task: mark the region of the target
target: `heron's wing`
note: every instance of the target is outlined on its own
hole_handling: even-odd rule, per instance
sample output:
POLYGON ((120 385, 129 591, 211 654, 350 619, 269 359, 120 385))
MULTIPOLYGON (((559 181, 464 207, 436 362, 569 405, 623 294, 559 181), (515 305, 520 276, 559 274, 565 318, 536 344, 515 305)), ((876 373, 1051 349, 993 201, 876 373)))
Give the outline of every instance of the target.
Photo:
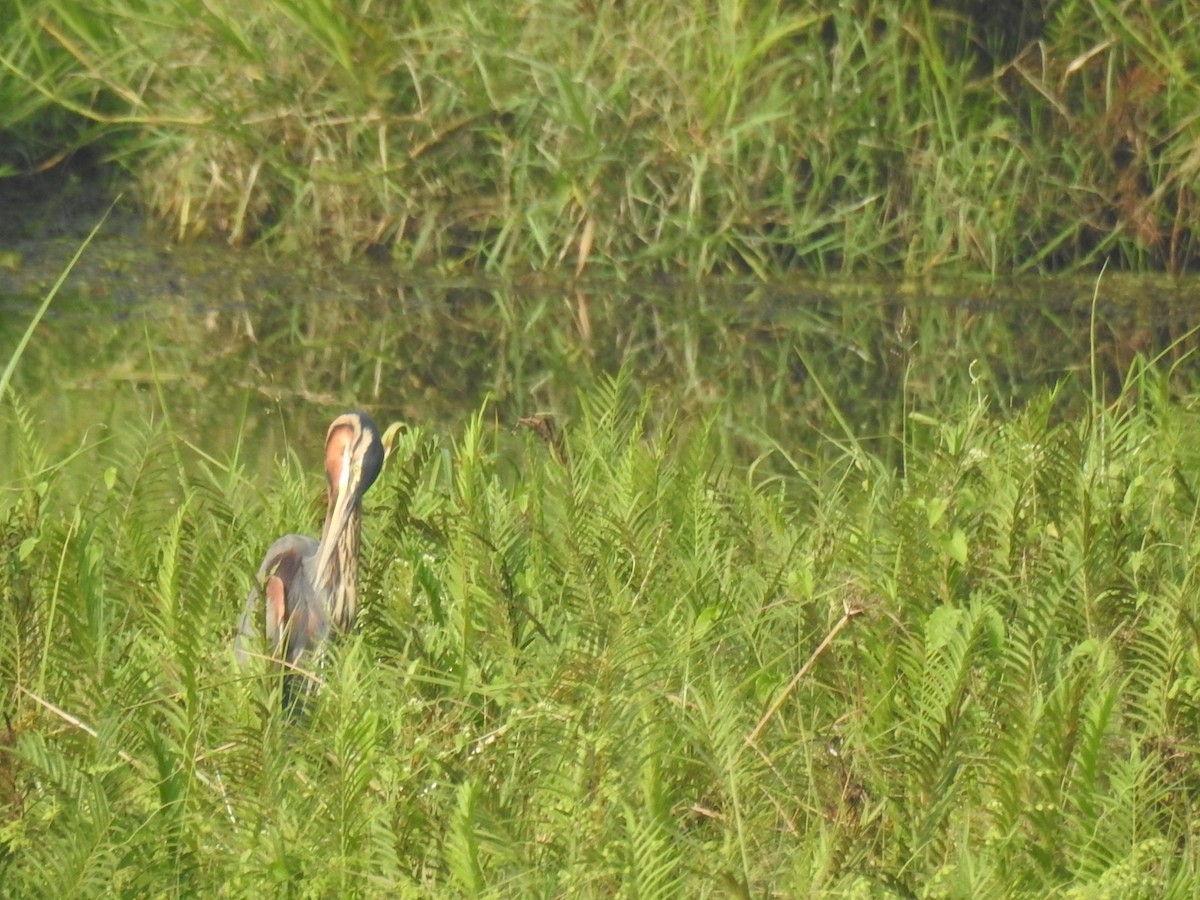
POLYGON ((267 551, 247 598, 239 620, 238 633, 235 639, 235 655, 239 664, 247 664, 257 634, 265 633, 268 647, 276 656, 280 655, 282 632, 281 626, 287 613, 292 585, 303 568, 304 560, 317 554, 318 542, 309 536, 290 534, 276 540, 267 551), (264 594, 267 600, 262 631, 255 627, 260 593, 264 594))
POLYGON ((278 657, 279 644, 283 626, 287 616, 287 586, 295 571, 279 573, 285 569, 283 565, 267 578, 264 588, 265 602, 265 635, 272 644, 275 655, 278 657))
POLYGON ((296 666, 306 653, 321 648, 330 633, 330 622, 327 604, 320 601, 312 579, 313 560, 310 556, 305 561, 302 572, 289 583, 285 607, 286 618, 281 636, 282 646, 276 652, 277 657, 286 661, 289 666, 296 666))

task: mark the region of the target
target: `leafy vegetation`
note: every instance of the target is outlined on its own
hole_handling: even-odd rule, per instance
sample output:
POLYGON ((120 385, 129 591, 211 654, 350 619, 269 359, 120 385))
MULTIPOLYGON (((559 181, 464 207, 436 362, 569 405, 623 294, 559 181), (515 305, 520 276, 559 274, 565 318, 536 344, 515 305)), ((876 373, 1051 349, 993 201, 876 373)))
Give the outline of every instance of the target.
POLYGON ((559 430, 499 427, 490 402, 454 429, 412 425, 367 501, 360 633, 339 646, 319 673, 323 686, 301 722, 279 713, 279 686, 265 666, 238 670, 230 648, 234 622, 260 553, 276 535, 319 523, 321 499, 308 439, 295 445, 265 482, 254 481, 240 446, 190 448, 167 421, 133 417, 93 454, 50 458, 38 418, 11 391, 4 404, 15 470, 0 511, 0 672, 5 688, 0 773, 0 875, 8 895, 191 894, 554 896, 1193 896, 1199 878, 1192 811, 1200 778, 1200 663, 1196 580, 1198 437, 1194 393, 1178 397, 1168 360, 1135 363, 1110 403, 1098 369, 1028 392, 1020 408, 997 402, 997 387, 977 372, 901 401, 902 426, 865 440, 847 427, 836 394, 823 394, 830 426, 810 452, 780 441, 750 456, 723 431, 760 413, 737 394, 712 393, 708 407, 679 405, 677 382, 649 381, 630 363, 581 382, 559 430))
POLYGON ((85 146, 126 172, 138 198, 181 238, 213 233, 234 242, 263 239, 288 250, 323 246, 344 257, 370 250, 406 265, 452 270, 731 274, 770 279, 786 272, 969 271, 991 274, 1091 268, 1106 260, 1125 268, 1183 272, 1196 258, 1197 24, 1188 0, 1145 5, 1100 0, 992 5, 862 0, 832 4, 682 0, 642 5, 596 2, 430 4, 277 0, 252 7, 223 0, 180 0, 163 9, 133 0, 0 0, 0 133, 7 135, 0 173, 26 175, 52 168, 85 146))
MULTIPOLYGON (((203 328, 177 303, 126 323, 125 291, 144 302, 160 261, 138 258, 85 274, 91 289, 47 280, 30 324, 0 321, 7 358, 0 394, 0 883, 6 896, 122 895, 1190 897, 1200 888, 1193 812, 1200 783, 1200 634, 1196 584, 1198 433, 1192 308, 1176 287, 1154 285, 1155 308, 1025 299, 1009 306, 972 287, 848 298, 847 287, 630 284, 618 295, 550 275, 532 291, 462 279, 433 287, 360 285, 338 269, 299 263, 278 281, 249 276, 201 293, 253 302, 208 309, 203 328), (313 673, 323 684, 299 722, 280 714, 280 685, 266 665, 234 666, 232 629, 260 554, 277 534, 317 528, 322 500, 311 444, 330 408, 353 402, 413 423, 367 502, 360 630, 313 673), (92 431, 61 427, 81 405, 92 431)), ((131 173, 139 198, 185 238, 205 233, 292 249, 318 246, 458 270, 779 275, 783 271, 1046 271, 1101 261, 1181 272, 1194 257, 1195 18, 1179 0, 1148 9, 1096 0, 1056 4, 1053 18, 1008 32, 923 4, 562 3, 461 5, 193 2, 0 0, 0 131, 0 175, 22 177, 90 147, 131 173)))

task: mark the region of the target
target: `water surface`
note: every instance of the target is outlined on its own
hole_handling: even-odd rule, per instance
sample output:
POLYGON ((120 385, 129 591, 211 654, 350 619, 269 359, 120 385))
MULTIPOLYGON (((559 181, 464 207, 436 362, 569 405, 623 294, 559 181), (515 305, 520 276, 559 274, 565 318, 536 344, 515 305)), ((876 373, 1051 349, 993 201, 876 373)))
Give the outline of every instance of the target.
MULTIPOLYGON (((648 393, 656 418, 716 419, 718 435, 746 462, 779 447, 802 454, 849 438, 893 456, 912 412, 935 416, 966 391, 980 392, 999 413, 1065 383, 1057 401, 1064 416, 1093 396, 1115 397, 1134 359, 1156 357, 1177 392, 1194 388, 1193 282, 1150 278, 1044 280, 1014 284, 914 284, 858 280, 699 284, 658 280, 640 284, 543 278, 514 283, 442 280, 433 273, 399 273, 385 263, 340 264, 203 245, 183 247, 133 234, 118 234, 92 243, 41 323, 12 380, 16 399, 26 408, 51 461, 86 446, 102 460, 127 437, 167 422, 196 458, 236 459, 252 473, 267 473, 287 446, 317 448, 329 418, 344 407, 365 407, 383 423, 400 418, 454 434, 480 409, 499 431, 511 430, 522 415, 550 411, 569 427, 580 393, 627 366, 636 389, 648 393)), ((69 238, 8 243, 0 270, 0 356, 7 361, 35 310, 79 245, 69 238)), ((6 446, 16 445, 12 415, 0 418, 6 446)), ((0 476, 11 480, 21 464, 6 453, 0 476)))

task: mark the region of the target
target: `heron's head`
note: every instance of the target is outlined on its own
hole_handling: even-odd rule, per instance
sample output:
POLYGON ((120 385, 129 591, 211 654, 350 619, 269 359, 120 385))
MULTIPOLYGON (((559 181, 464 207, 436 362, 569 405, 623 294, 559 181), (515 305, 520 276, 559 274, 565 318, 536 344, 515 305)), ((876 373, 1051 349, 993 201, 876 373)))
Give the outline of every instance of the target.
POLYGON ((329 503, 324 535, 332 544, 337 544, 351 522, 357 519, 362 496, 378 477, 384 460, 384 449, 378 429, 372 419, 364 413, 355 411, 340 415, 332 423, 327 433, 325 457, 329 503))
POLYGON ((343 499, 358 501, 379 475, 384 459, 384 448, 380 434, 373 420, 365 413, 356 411, 340 415, 331 424, 326 437, 326 470, 329 489, 335 505, 343 499))

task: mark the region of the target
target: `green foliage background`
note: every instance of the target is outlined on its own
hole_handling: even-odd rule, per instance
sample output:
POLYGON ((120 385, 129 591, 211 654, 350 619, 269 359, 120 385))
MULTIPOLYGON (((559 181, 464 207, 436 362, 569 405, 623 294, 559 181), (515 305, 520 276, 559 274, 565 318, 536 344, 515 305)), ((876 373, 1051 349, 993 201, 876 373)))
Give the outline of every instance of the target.
POLYGON ((357 896, 959 896, 1190 897, 1198 886, 1194 826, 1200 686, 1196 599, 1197 439, 1194 399, 1173 400, 1163 372, 1136 368, 1120 401, 1062 421, 1050 391, 1020 411, 998 416, 982 386, 909 414, 900 469, 882 463, 849 435, 813 458, 791 458, 783 447, 748 468, 726 454, 712 417, 672 414, 665 394, 640 389, 628 369, 583 391, 564 438, 565 464, 536 435, 497 431, 482 412, 451 437, 412 427, 367 502, 362 627, 318 673, 324 684, 304 719, 288 723, 266 666, 237 670, 229 644, 234 620, 260 552, 274 536, 320 518, 316 476, 292 454, 264 487, 247 481, 237 459, 196 461, 165 427, 130 426, 82 497, 65 492, 69 470, 94 460, 48 461, 31 416, 12 403, 22 477, 5 496, 0 671, 8 690, 9 742, 1 755, 0 873, 9 895, 182 894, 357 896))
POLYGON ((638 5, 588 0, 440 4, 279 0, 248 5, 220 0, 181 0, 167 5, 128 0, 0 0, 0 171, 14 176, 52 169, 82 147, 123 170, 135 196, 179 237, 216 233, 234 242, 263 239, 286 249, 325 247, 344 257, 369 250, 412 266, 506 272, 553 268, 623 275, 669 272, 777 277, 786 272, 966 271, 996 274, 1089 269, 1106 260, 1125 269, 1185 272, 1196 256, 1200 26, 1188 0, 1136 5, 1105 0, 943 4, 898 0, 849 0, 840 3, 683 0, 638 5))
MULTIPOLYGON (((356 307, 292 297, 257 323, 265 342, 222 325, 162 347, 98 341, 85 361, 70 318, 44 323, 28 353, 67 356, 66 367, 118 365, 145 407, 106 406, 110 433, 66 452, 48 422, 75 390, 54 366, 24 365, 0 394, 7 480, 0 504, 0 891, 13 896, 73 895, 1194 897, 1200 664, 1196 580, 1198 435, 1187 298, 1142 284, 1157 303, 1111 334, 1039 299, 1023 314, 955 303, 933 313, 894 295, 876 305, 740 297, 746 318, 789 301, 807 324, 766 313, 741 330, 712 325, 707 293, 681 291, 690 312, 553 291, 528 305, 503 290, 474 306, 470 284, 439 305, 411 302, 407 286, 356 307), (269 667, 233 665, 231 631, 261 552, 277 534, 318 527, 321 489, 307 442, 287 447, 267 479, 236 440, 194 443, 171 418, 270 357, 272 340, 304 347, 269 387, 311 407, 315 384, 393 412, 423 411, 367 500, 361 632, 333 649, 306 717, 286 721, 269 667), (564 459, 532 433, 510 433, 511 414, 535 398, 564 413, 564 459), (1084 335, 1093 352, 1073 376, 1043 356, 1045 323, 1065 344, 1084 335), (343 342, 336 321, 398 314, 407 327, 343 342), (226 354, 197 379, 188 354, 208 341, 226 354)), ((1197 25, 1188 3, 1061 2, 1008 44, 970 15, 924 3, 397 4, 280 0, 268 3, 0 0, 0 166, 12 182, 91 153, 182 239, 202 234, 351 256, 367 250, 442 271, 779 276, 791 272, 1023 272, 1114 264, 1184 272, 1194 256, 1197 25)), ((138 263, 100 279, 138 288, 138 263)))

